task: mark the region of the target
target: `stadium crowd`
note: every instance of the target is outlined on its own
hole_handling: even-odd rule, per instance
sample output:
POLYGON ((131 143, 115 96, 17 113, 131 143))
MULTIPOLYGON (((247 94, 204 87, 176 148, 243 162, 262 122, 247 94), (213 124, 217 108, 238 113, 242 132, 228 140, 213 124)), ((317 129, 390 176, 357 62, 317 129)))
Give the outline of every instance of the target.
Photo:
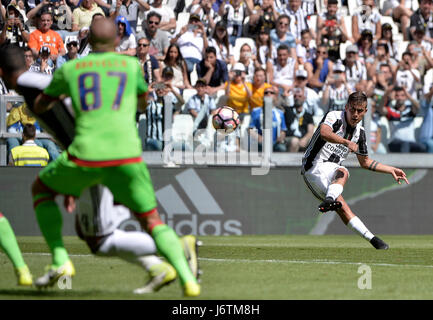
MULTIPOLYGON (((242 123, 240 132, 236 132, 223 147, 227 150, 240 150, 239 137, 250 129, 256 128, 258 133, 253 136, 261 143, 262 109, 265 96, 272 96, 273 110, 274 151, 303 152, 306 147, 315 127, 329 110, 343 110, 349 95, 354 91, 364 91, 369 98, 372 112, 370 142, 374 153, 401 152, 433 152, 433 0, 381 0, 377 3, 372 0, 191 0, 80 0, 1 0, 0 45, 16 45, 24 48, 28 70, 51 74, 65 62, 85 56, 92 50, 87 40, 90 23, 99 16, 110 16, 118 25, 118 52, 138 58, 149 86, 149 105, 144 116, 137 117, 138 123, 144 123, 144 150, 162 150, 164 107, 166 95, 171 97, 174 115, 173 126, 182 119, 192 132, 209 127, 208 119, 218 106, 227 105, 239 112, 242 123)), ((21 132, 27 123, 36 123, 31 116, 13 111, 17 106, 9 103, 7 124, 9 132, 21 132)), ((55 158, 59 154, 54 145, 46 146, 42 147, 49 148, 50 158, 55 158)), ((6 88, 0 78, 0 95, 15 94, 6 88)), ((8 141, 9 150, 18 145, 17 139, 11 137, 8 141)))

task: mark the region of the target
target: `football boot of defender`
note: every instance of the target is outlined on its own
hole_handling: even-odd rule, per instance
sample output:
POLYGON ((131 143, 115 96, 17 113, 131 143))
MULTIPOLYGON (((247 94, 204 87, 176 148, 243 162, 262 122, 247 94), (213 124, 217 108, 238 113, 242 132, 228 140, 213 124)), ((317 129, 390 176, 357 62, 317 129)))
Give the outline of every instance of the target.
POLYGON ((17 281, 19 286, 32 286, 33 282, 32 276, 30 272, 28 267, 26 265, 22 267, 15 269, 15 272, 17 277, 17 281))
POLYGON ((144 287, 138 288, 133 291, 134 294, 143 294, 156 292, 163 287, 168 285, 175 281, 177 275, 175 270, 168 262, 163 262, 159 264, 151 267, 149 271, 150 276, 150 280, 146 284, 144 287))
POLYGON ((370 242, 373 246, 375 248, 379 250, 387 250, 389 247, 384 241, 379 238, 375 236, 370 240, 370 242))
POLYGON ((200 277, 202 273, 202 272, 199 267, 198 256, 198 247, 202 245, 202 242, 198 240, 195 236, 191 235, 187 235, 180 238, 182 246, 184 250, 184 253, 190 268, 194 276, 197 280, 199 283, 200 281, 200 277))
POLYGON ((37 288, 45 288, 53 286, 62 276, 67 276, 71 277, 75 276, 75 269, 70 259, 65 264, 57 268, 50 266, 49 265, 47 273, 41 277, 38 278, 34 283, 37 288))
POLYGON ((323 213, 330 211, 334 211, 341 208, 342 206, 341 202, 335 200, 330 197, 327 197, 319 206, 319 211, 323 213))

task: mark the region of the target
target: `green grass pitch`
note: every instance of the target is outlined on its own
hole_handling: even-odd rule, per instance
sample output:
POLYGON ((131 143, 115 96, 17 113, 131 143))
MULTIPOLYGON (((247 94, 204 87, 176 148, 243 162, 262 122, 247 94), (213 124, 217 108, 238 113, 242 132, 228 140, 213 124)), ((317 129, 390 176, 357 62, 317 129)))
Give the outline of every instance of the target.
MULTIPOLYGON (((204 242, 200 250, 200 265, 204 273, 202 277, 202 294, 199 299, 219 299, 224 300, 253 299, 277 300, 306 299, 433 299, 433 276, 433 236, 381 236, 390 246, 389 251, 377 251, 364 240, 355 236, 258 236, 198 237, 204 242), (371 289, 358 289, 359 278, 366 275, 357 272, 362 263, 371 268, 371 289)), ((84 243, 75 237, 65 237, 65 244, 68 249, 77 271, 77 275, 73 280, 71 290, 49 289, 40 292, 33 288, 17 288, 12 266, 4 253, 0 253, 0 299, 182 299, 181 289, 178 281, 154 294, 135 296, 131 291, 146 282, 147 274, 137 266, 129 264, 117 258, 105 258, 92 256, 84 243)), ((26 261, 35 277, 39 276, 50 261, 47 248, 41 237, 19 237, 18 240, 26 261)))

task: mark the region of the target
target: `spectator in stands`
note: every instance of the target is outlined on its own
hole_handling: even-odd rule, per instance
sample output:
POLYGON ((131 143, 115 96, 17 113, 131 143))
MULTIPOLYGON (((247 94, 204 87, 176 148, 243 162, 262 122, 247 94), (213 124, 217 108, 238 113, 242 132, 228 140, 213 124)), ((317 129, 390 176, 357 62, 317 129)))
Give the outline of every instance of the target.
POLYGON ((308 73, 308 85, 318 93, 323 86, 329 73, 331 73, 334 64, 328 57, 327 47, 323 45, 319 45, 317 48, 316 56, 314 59, 308 60, 305 64, 305 69, 308 73))
POLYGON ((303 89, 294 87, 293 94, 294 100, 292 105, 284 107, 284 115, 287 128, 287 134, 286 141, 289 152, 301 152, 305 150, 314 132, 314 123, 312 115, 308 111, 308 106, 306 102, 305 94, 303 89))
POLYGON ((348 40, 348 36, 338 23, 336 16, 330 16, 325 22, 323 27, 319 30, 320 36, 318 35, 317 39, 318 39, 317 43, 318 45, 322 44, 326 46, 328 51, 328 56, 331 61, 335 62, 340 59, 340 45, 348 40))
POLYGON ((373 36, 371 31, 369 30, 366 30, 362 31, 361 36, 358 41, 357 44, 359 50, 358 54, 360 59, 363 63, 369 62, 371 63, 374 59, 375 53, 373 45, 373 36))
POLYGON ((137 29, 138 14, 139 15, 139 10, 146 11, 150 9, 148 2, 144 0, 113 0, 110 10, 110 17, 122 16, 126 18, 135 36, 137 29))
MULTIPOLYGON (((30 124, 34 125, 36 128, 36 133, 40 133, 41 131, 40 127, 36 119, 32 117, 27 109, 26 104, 21 105, 11 109, 6 121, 7 128, 7 132, 12 133, 22 133, 25 125, 30 124)), ((45 148, 48 152, 51 161, 55 160, 59 155, 59 149, 53 141, 47 138, 35 139, 35 143, 39 146, 45 148)), ((18 138, 8 138, 7 143, 8 153, 15 147, 20 145, 22 139, 18 138)))
POLYGON ((383 15, 392 16, 393 20, 401 23, 401 31, 403 35, 403 38, 406 42, 408 39, 408 29, 410 21, 410 18, 413 14, 411 3, 417 0, 402 0, 398 1, 389 1, 390 5, 386 6, 386 10, 383 15))
POLYGON ((389 53, 392 58, 396 59, 398 52, 398 46, 397 42, 393 40, 392 26, 388 23, 386 23, 382 25, 382 33, 380 41, 381 40, 385 40, 387 45, 389 49, 389 53))
POLYGON ((367 87, 367 70, 364 64, 358 60, 358 47, 355 45, 349 45, 346 49, 346 57, 344 61, 346 79, 349 86, 352 91, 366 91, 367 87))
POLYGON ((421 75, 423 76, 427 70, 433 67, 433 61, 431 53, 433 49, 433 47, 431 43, 425 40, 426 29, 422 26, 417 26, 413 35, 415 39, 409 45, 407 50, 412 54, 412 59, 415 63, 414 66, 419 70, 421 75))
POLYGON ((263 28, 271 30, 275 28, 278 18, 279 14, 275 7, 275 2, 272 0, 263 0, 261 6, 260 5, 255 8, 250 16, 249 23, 249 28, 248 33, 253 35, 259 33, 263 28))
POLYGON ((163 149, 164 117, 164 109, 165 105, 164 96, 170 96, 172 103, 174 112, 178 112, 184 103, 183 98, 176 93, 171 86, 167 86, 164 82, 154 84, 155 94, 156 92, 154 99, 149 99, 146 110, 146 139, 144 149, 147 151, 160 151, 163 149))
POLYGON ((249 113, 249 106, 248 102, 251 97, 251 91, 245 80, 246 75, 246 71, 245 66, 241 63, 236 63, 229 74, 229 79, 226 83, 225 90, 226 97, 228 98, 227 105, 235 110, 239 115, 241 120, 243 120, 244 116, 249 113))
POLYGON ((289 48, 284 45, 280 45, 277 50, 277 58, 274 65, 273 71, 273 75, 271 80, 271 84, 280 88, 280 93, 289 89, 293 85, 293 81, 295 77, 295 72, 298 68, 298 64, 295 57, 290 57, 289 52, 289 48))
POLYGON ((205 80, 200 78, 197 81, 194 87, 196 90, 198 92, 187 101, 185 106, 186 110, 190 113, 194 120, 194 132, 199 129, 204 129, 207 127, 208 119, 209 115, 214 114, 216 110, 216 106, 215 101, 212 97, 207 94, 207 84, 205 80))
POLYGON ((172 85, 177 88, 181 90, 187 89, 191 89, 192 87, 189 82, 186 63, 181 54, 179 47, 175 44, 171 44, 168 49, 165 59, 161 63, 161 70, 165 67, 171 67, 173 71, 173 80, 172 85))
POLYGON ((39 54, 36 60, 30 67, 29 71, 34 72, 38 72, 51 75, 54 71, 54 63, 50 58, 50 48, 48 47, 41 47, 39 54))
MULTIPOLYGON (((91 46, 89 42, 89 27, 83 27, 78 33, 77 37, 79 42, 78 44, 79 50, 78 52, 82 58, 88 55, 92 50, 91 46)), ((97 19, 105 18, 104 14, 99 13, 95 13, 92 17, 92 22, 97 19)))
POLYGON ((249 100, 250 109, 252 110, 255 108, 264 106, 263 105, 264 93, 267 88, 273 87, 268 83, 266 81, 266 76, 264 68, 260 68, 260 67, 255 69, 254 74, 253 81, 250 86, 251 96, 249 100))
POLYGON ((373 85, 369 89, 368 96, 373 98, 373 101, 378 107, 385 94, 385 92, 389 87, 393 85, 394 81, 394 75, 391 68, 388 64, 383 64, 379 66, 379 70, 373 78, 373 85))
POLYGON ((333 65, 333 71, 332 75, 328 75, 323 92, 322 101, 322 105, 327 112, 339 110, 339 111, 344 110, 349 96, 352 92, 346 80, 345 67, 342 63, 339 62, 333 65))
POLYGON ((99 13, 105 16, 105 14, 101 8, 96 4, 94 0, 82 0, 81 5, 77 8, 73 10, 73 16, 72 31, 78 31, 84 27, 90 27, 91 21, 92 21, 92 17, 95 13, 99 13))
POLYGON ((321 30, 328 25, 330 25, 330 21, 336 19, 336 25, 341 31, 349 41, 354 42, 348 35, 347 29, 342 15, 338 11, 338 0, 327 0, 327 10, 317 15, 317 24, 316 24, 318 40, 319 40, 321 30))
MULTIPOLYGON (((215 18, 217 17, 216 13, 213 8, 212 5, 214 1, 210 0, 197 0, 193 1, 190 7, 189 12, 192 14, 198 14, 200 17, 200 19, 203 23, 207 32, 207 34, 211 34, 213 30, 217 27, 215 22, 215 18)), ((218 23, 222 22, 224 21, 218 21, 220 22, 218 23)))
POLYGON ((56 1, 51 1, 48 6, 45 6, 52 15, 53 19, 53 23, 51 29, 54 30, 60 34, 63 40, 65 40, 67 36, 71 34, 72 23, 73 15, 71 10, 69 6, 67 5, 65 0, 60 0, 56 1))
MULTIPOLYGON (((278 87, 270 87, 264 91, 265 96, 272 96, 273 103, 272 110, 272 130, 273 152, 283 152, 287 151, 287 148, 285 142, 286 133, 287 129, 286 125, 283 111, 276 107, 278 104, 278 87)), ((259 153, 262 149, 263 137, 263 113, 264 107, 262 106, 252 110, 249 128, 249 133, 252 138, 257 140, 258 144, 258 149, 259 153)))
POLYGON ((17 146, 11 149, 9 157, 9 164, 15 166, 47 166, 49 159, 49 155, 46 149, 39 146, 35 143, 36 129, 34 125, 30 124, 26 124, 23 129, 22 137, 23 143, 21 146, 17 146))
POLYGON ((250 10, 246 4, 241 0, 233 0, 219 7, 219 14, 227 24, 227 30, 229 37, 229 41, 234 47, 236 39, 243 36, 244 32, 244 22, 245 18, 251 14, 250 10))
POLYGON ((278 17, 276 24, 276 28, 271 30, 270 35, 273 47, 278 48, 279 46, 284 44, 290 48, 290 56, 294 58, 296 57, 296 40, 293 34, 289 33, 289 28, 290 20, 289 16, 283 14, 278 17))
POLYGON ((162 0, 154 0, 151 4, 151 6, 148 12, 157 12, 161 17, 160 23, 159 25, 159 29, 163 31, 169 32, 173 34, 176 28, 176 17, 174 13, 173 9, 166 5, 162 6, 162 0))
POLYGON ((137 45, 135 36, 126 18, 122 16, 116 16, 115 22, 117 26, 118 38, 118 46, 116 47, 116 51, 122 54, 132 56, 136 56, 136 49, 137 45))
MULTIPOLYGON (((243 64, 245 66, 246 74, 246 78, 245 78, 247 82, 252 82, 253 80, 254 73, 255 67, 258 63, 257 60, 257 56, 253 53, 253 49, 247 42, 240 47, 240 51, 239 58, 238 62, 243 64)), ((255 49, 254 47, 254 51, 256 51, 255 49)))
POLYGON ((66 52, 63 41, 60 35, 55 31, 51 30, 51 26, 53 21, 51 13, 44 11, 38 12, 37 21, 38 29, 34 31, 30 34, 29 39, 28 46, 32 49, 34 56, 37 56, 42 46, 49 47, 50 51, 50 57, 52 61, 56 61, 59 55, 64 55, 66 52))
POLYGON ((301 32, 301 40, 299 44, 297 44, 296 51, 298 62, 299 65, 303 65, 309 60, 311 60, 315 58, 316 54, 316 44, 313 40, 310 32, 309 29, 306 29, 301 32))
POLYGON ((5 22, 1 26, 2 30, 0 36, 0 45, 7 44, 11 44, 16 45, 22 47, 26 46, 30 35, 28 26, 24 24, 24 20, 19 10, 13 5, 8 5, 7 9, 5 22))
POLYGON ((167 33, 159 29, 159 25, 161 20, 161 16, 155 12, 151 12, 147 15, 147 19, 143 21, 142 27, 144 31, 147 38, 150 42, 149 54, 152 55, 160 61, 162 61, 165 56, 170 43, 167 33))
POLYGON ((391 66, 393 74, 395 74, 397 70, 398 66, 398 62, 394 59, 390 57, 389 52, 389 48, 386 43, 377 43, 376 48, 375 57, 372 63, 368 62, 366 64, 367 69, 369 77, 369 78, 373 78, 375 74, 379 71, 380 65, 385 64, 391 66))
MULTIPOLYGON (((260 67, 266 70, 267 74, 271 72, 273 59, 276 57, 276 48, 272 44, 270 36, 270 30, 265 27, 262 27, 256 36, 256 42, 255 40, 256 48, 256 53, 257 57, 255 65, 256 67, 260 67)), ((270 75, 267 75, 268 80, 270 75)))
POLYGON ((421 107, 423 110, 424 117, 423 122, 420 129, 419 138, 419 142, 425 145, 428 153, 433 153, 433 86, 431 82, 429 85, 430 88, 425 94, 421 100, 421 107))
POLYGON ((227 27, 224 21, 219 21, 216 25, 214 30, 213 35, 208 41, 208 46, 216 49, 216 58, 223 61, 227 64, 232 64, 232 66, 234 62, 233 55, 233 46, 229 43, 229 39, 227 31, 227 27))
POLYGON ((419 8, 413 14, 410 18, 410 31, 412 38, 417 26, 423 26, 426 30, 426 34, 425 39, 431 43, 433 43, 433 9, 432 0, 419 0, 419 8))
POLYGON ((208 47, 208 42, 206 33, 204 27, 203 23, 201 23, 199 16, 191 13, 188 25, 184 26, 178 34, 171 41, 171 43, 177 43, 179 47, 183 57, 187 64, 188 75, 193 71, 194 65, 198 63, 202 60, 205 49, 208 47))
POLYGON ((161 82, 161 78, 160 67, 158 60, 153 56, 149 54, 149 50, 150 42, 143 33, 138 35, 137 56, 142 67, 144 72, 145 79, 149 86, 149 90, 153 87, 151 85, 156 82, 161 82))
POLYGON ((398 71, 397 70, 395 81, 396 81, 396 85, 400 87, 404 87, 409 94, 412 98, 417 99, 417 94, 416 87, 417 83, 419 83, 421 79, 419 70, 415 68, 412 59, 412 53, 405 51, 402 56, 402 60, 400 61, 398 71))
POLYGON ((197 65, 197 74, 199 78, 203 78, 206 82, 209 87, 207 93, 213 97, 219 90, 223 90, 226 86, 226 82, 229 80, 227 66, 225 62, 216 58, 216 49, 213 47, 208 47, 205 51, 205 58, 200 61, 197 65))
POLYGON ((314 116, 323 116, 324 112, 320 106, 320 99, 318 94, 312 89, 307 86, 308 74, 306 70, 300 67, 295 73, 295 78, 294 82, 293 87, 283 93, 284 105, 289 106, 294 105, 294 97, 293 92, 295 88, 301 89, 304 94, 304 110, 314 116))
POLYGON ((59 68, 66 62, 70 60, 77 59, 81 58, 81 57, 78 53, 78 38, 76 37, 69 37, 66 43, 67 50, 68 50, 66 55, 57 57, 56 67, 59 68))
POLYGON ((382 131, 381 127, 379 123, 380 119, 380 115, 376 110, 376 102, 372 100, 371 107, 371 113, 372 117, 370 123, 370 139, 371 149, 373 153, 378 154, 384 154, 388 153, 386 148, 382 142, 382 131))
POLYGON ((411 152, 426 152, 427 149, 425 144, 417 142, 415 136, 415 132, 414 119, 420 108, 418 101, 403 87, 395 86, 397 87, 391 86, 385 93, 385 97, 381 101, 379 108, 379 112, 385 116, 386 116, 389 121, 391 129, 391 140, 388 145, 390 152, 408 153, 411 152), (390 99, 391 90, 394 92, 394 100, 390 99))
POLYGON ((29 70, 31 66, 35 61, 32 50, 28 47, 25 47, 24 50, 24 55, 26 63, 26 69, 29 70))
POLYGON ((358 10, 355 15, 352 16, 352 36, 355 42, 357 42, 361 39, 363 31, 367 30, 371 31, 372 37, 375 41, 381 37, 381 16, 375 7, 374 0, 362 0, 363 5, 362 10, 358 10))
MULTIPOLYGON (((289 0, 287 4, 282 13, 286 15, 290 18, 289 31, 296 39, 300 39, 302 30, 309 29, 307 18, 307 14, 301 6, 301 0, 289 0)), ((315 32, 312 30, 310 30, 314 38, 315 32)))

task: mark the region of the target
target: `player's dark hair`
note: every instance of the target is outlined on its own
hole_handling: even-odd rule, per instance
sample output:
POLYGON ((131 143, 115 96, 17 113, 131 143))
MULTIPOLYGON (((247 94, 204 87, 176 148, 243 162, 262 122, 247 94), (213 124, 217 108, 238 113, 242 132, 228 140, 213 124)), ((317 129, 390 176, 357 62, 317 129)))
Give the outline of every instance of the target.
POLYGON ((160 22, 162 18, 160 14, 154 11, 151 11, 147 16, 147 20, 148 20, 152 17, 157 17, 159 21, 160 22))
POLYGON ((34 139, 36 135, 36 127, 32 124, 25 124, 23 130, 23 134, 26 138, 30 139, 34 139))
POLYGON ((106 16, 103 14, 98 12, 92 15, 92 23, 94 21, 95 17, 100 16, 105 18, 106 16))
POLYGON ((365 93, 361 91, 356 91, 349 95, 348 101, 348 105, 351 106, 366 106, 367 104, 367 97, 365 93))
POLYGON ((11 73, 19 71, 25 68, 26 64, 24 54, 24 50, 18 46, 12 45, 8 45, 10 46, 5 46, 0 49, 0 68, 6 73, 11 73))

